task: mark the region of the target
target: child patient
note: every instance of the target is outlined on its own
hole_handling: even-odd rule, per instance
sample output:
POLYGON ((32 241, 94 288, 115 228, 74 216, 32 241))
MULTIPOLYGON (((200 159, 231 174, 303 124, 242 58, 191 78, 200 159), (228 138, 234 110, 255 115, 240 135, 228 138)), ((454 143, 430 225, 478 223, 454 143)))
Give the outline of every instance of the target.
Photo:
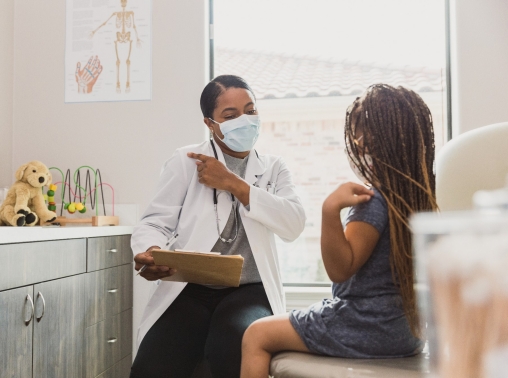
POLYGON ((422 346, 415 295, 411 237, 407 219, 415 212, 436 210, 435 191, 435 177, 432 170, 435 152, 432 118, 428 107, 416 93, 404 88, 380 84, 371 86, 362 97, 356 99, 347 110, 345 128, 346 153, 352 168, 359 179, 372 188, 349 182, 338 187, 325 201, 322 208, 321 252, 324 264, 332 285, 333 299, 326 299, 303 310, 294 310, 288 314, 267 317, 254 322, 243 336, 241 378, 266 378, 269 373, 269 365, 272 354, 279 351, 299 351, 331 356, 355 358, 386 358, 410 356, 420 353, 422 346), (344 221, 340 220, 341 209, 351 207, 344 221))

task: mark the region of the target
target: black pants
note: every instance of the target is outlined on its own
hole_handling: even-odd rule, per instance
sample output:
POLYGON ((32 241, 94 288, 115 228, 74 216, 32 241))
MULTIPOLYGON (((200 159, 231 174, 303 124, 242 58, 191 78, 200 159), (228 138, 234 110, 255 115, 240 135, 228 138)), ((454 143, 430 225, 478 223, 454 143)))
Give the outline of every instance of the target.
POLYGON ((256 320, 273 314, 272 313, 263 285, 261 283, 243 285, 237 288, 213 289, 201 285, 189 284, 151 328, 142 341, 131 370, 130 378, 190 378, 195 367, 204 357, 207 361, 214 378, 238 378, 240 374, 241 354, 241 343, 243 335, 248 326, 256 320))

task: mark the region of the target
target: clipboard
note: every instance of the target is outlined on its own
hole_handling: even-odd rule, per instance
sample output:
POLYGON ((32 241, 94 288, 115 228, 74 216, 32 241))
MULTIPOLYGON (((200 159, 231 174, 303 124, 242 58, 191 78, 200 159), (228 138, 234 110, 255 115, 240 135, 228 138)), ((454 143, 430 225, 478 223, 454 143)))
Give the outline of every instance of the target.
POLYGON ((239 287, 244 260, 243 256, 235 255, 224 255, 208 253, 159 250, 156 249, 151 252, 156 265, 164 265, 177 270, 174 275, 161 279, 164 281, 169 281, 186 282, 207 285, 216 285, 234 287, 239 287))

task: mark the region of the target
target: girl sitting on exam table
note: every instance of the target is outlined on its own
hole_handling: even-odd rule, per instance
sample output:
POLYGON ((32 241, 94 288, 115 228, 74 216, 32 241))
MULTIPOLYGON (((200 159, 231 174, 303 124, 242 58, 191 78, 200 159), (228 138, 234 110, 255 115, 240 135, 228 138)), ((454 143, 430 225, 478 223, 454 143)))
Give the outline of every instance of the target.
POLYGON ((436 210, 435 189, 435 177, 432 171, 435 153, 432 118, 428 107, 416 93, 404 88, 380 84, 371 86, 361 98, 357 98, 349 108, 346 115, 345 133, 346 151, 352 168, 362 182, 369 184, 370 188, 351 182, 339 186, 325 201, 322 208, 322 231, 321 248, 324 265, 333 285, 333 299, 326 299, 303 310, 294 310, 288 314, 272 316, 254 322, 246 331, 243 342, 241 378, 267 378, 272 353, 287 350, 350 358, 389 358, 416 355, 422 348, 421 333, 415 299, 411 237, 407 219, 415 212, 436 210), (351 206, 342 228, 341 210, 351 206))

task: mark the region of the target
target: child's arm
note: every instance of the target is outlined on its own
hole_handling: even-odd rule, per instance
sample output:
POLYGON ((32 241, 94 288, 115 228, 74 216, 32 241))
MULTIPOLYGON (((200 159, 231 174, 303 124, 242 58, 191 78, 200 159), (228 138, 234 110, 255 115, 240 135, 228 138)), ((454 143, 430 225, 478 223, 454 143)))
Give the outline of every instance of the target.
POLYGON ((374 193, 361 185, 353 183, 347 183, 342 185, 325 200, 322 210, 322 224, 321 247, 322 256, 325 268, 330 279, 334 282, 341 282, 345 281, 355 274, 362 265, 368 260, 380 237, 379 231, 373 226, 364 222, 350 222, 344 231, 339 212, 344 208, 356 205, 370 200, 374 193))

